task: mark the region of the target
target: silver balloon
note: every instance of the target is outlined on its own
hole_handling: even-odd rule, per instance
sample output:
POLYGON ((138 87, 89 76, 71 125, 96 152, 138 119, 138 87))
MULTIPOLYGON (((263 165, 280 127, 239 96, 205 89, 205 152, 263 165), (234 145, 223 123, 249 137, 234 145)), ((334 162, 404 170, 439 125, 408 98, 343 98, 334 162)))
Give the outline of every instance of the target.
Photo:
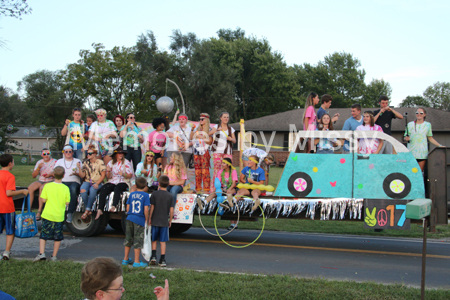
POLYGON ((156 101, 156 106, 159 112, 163 113, 164 114, 170 113, 173 110, 174 104, 173 100, 169 97, 165 96, 163 96, 156 101))

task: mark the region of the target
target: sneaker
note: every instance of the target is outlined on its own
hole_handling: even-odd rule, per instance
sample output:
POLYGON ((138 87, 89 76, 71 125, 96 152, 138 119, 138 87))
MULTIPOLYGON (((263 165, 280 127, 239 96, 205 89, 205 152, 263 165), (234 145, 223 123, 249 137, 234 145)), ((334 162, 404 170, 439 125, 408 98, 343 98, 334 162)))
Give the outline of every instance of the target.
POLYGON ((143 268, 147 267, 147 264, 142 262, 141 262, 137 263, 133 263, 133 268, 134 268, 145 267, 143 268))
POLYGON ((238 226, 234 225, 235 226, 231 225, 227 228, 228 231, 229 229, 229 231, 234 229, 238 229, 238 226))
POLYGON ((260 204, 260 200, 259 198, 254 201, 254 205, 252 207, 252 211, 255 211, 258 207, 260 204))
POLYGON ((2 260, 9 260, 10 258, 10 252, 8 251, 4 251, 2 256, 2 260))
POLYGON ((33 260, 33 262, 42 261, 46 260, 46 257, 45 253, 40 253, 42 254, 38 254, 33 260))
POLYGON ((66 223, 72 223, 73 215, 72 213, 69 213, 67 214, 66 223))
POLYGON ((126 265, 133 264, 133 260, 130 258, 127 260, 122 260, 122 265, 126 265))
POLYGON ((165 259, 160 259, 159 264, 160 267, 166 267, 166 263, 165 259))
POLYGON ((51 256, 50 261, 55 262, 57 261, 57 257, 55 256, 51 256))
POLYGON ((151 257, 149 265, 156 265, 157 258, 155 257, 151 257))
MULTIPOLYGON (((196 201, 197 201, 198 208, 201 210, 203 210, 203 204, 200 198, 198 196, 196 201)), ((156 263, 156 260, 155 261, 156 263)))

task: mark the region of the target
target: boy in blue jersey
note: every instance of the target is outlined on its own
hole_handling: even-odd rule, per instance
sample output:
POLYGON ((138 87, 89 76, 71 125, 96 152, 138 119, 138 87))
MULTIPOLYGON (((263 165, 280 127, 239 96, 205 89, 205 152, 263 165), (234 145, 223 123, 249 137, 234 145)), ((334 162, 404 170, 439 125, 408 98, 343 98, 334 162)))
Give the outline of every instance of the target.
POLYGON ((144 188, 147 187, 147 180, 143 177, 138 177, 136 180, 137 191, 130 194, 127 203, 126 235, 124 244, 125 248, 125 254, 122 263, 123 265, 127 265, 133 262, 128 256, 133 245, 135 257, 133 267, 146 267, 147 263, 140 262, 140 255, 143 245, 145 230, 145 223, 148 222, 148 218, 150 202, 150 198, 148 194, 144 192, 144 188))
MULTIPOLYGON (((248 166, 242 169, 240 177, 240 182, 243 183, 255 185, 264 185, 265 181, 265 173, 263 169, 258 166, 259 160, 257 156, 253 155, 249 157, 248 166)), ((251 195, 254 200, 254 205, 252 206, 252 210, 256 210, 260 204, 260 200, 259 197, 262 191, 257 188, 250 190, 244 188, 240 188, 236 195, 236 199, 241 198, 239 197, 244 196, 251 195)))
MULTIPOLYGON (((357 127, 363 124, 363 118, 361 115, 361 106, 358 104, 353 104, 351 107, 351 113, 352 117, 348 118, 345 122, 342 130, 348 130, 355 131, 357 127)), ((345 140, 343 151, 343 154, 347 154, 350 153, 350 145, 348 140, 345 140)))

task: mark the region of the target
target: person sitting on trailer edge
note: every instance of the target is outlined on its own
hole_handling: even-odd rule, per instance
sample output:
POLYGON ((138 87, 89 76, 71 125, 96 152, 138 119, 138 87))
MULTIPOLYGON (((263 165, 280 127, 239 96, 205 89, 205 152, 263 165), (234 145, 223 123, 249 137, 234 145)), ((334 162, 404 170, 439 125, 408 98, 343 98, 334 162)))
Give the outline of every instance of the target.
MULTIPOLYGON (((264 185, 265 179, 265 174, 263 169, 258 166, 258 157, 253 155, 249 157, 248 166, 241 171, 240 180, 241 183, 245 183, 257 185, 264 185)), ((241 198, 239 197, 251 195, 254 201, 254 205, 252 206, 252 210, 255 211, 260 204, 260 200, 259 197, 262 191, 256 188, 251 191, 251 193, 248 189, 242 188, 236 193, 236 198, 241 198)))

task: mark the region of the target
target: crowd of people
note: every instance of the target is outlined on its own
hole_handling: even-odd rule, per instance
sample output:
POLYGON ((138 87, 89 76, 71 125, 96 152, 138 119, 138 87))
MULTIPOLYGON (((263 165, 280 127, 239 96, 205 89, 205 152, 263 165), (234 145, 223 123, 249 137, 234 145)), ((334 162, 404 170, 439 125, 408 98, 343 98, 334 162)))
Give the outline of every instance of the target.
MULTIPOLYGON (((257 148, 251 148, 242 152, 242 159, 245 166, 238 175, 233 165, 233 146, 236 142, 235 130, 229 125, 230 115, 226 112, 221 112, 217 125, 211 126, 209 113, 201 113, 198 119, 198 126, 189 125, 188 115, 176 113, 173 121, 169 123, 166 118, 155 118, 152 123, 154 130, 149 135, 138 126, 133 113, 128 113, 125 117, 118 115, 111 121, 106 119, 107 112, 103 109, 96 110, 95 115, 88 115, 83 122, 81 109, 75 108, 72 113, 73 120, 66 120, 60 135, 68 137, 62 151, 63 157, 56 161, 47 147, 41 150, 42 159, 37 162, 31 176, 39 179, 24 190, 16 190, 15 179, 11 172, 14 166, 14 158, 8 154, 0 155, 0 233, 6 228, 6 247, 1 259, 9 260, 14 237, 14 204, 11 197, 21 194, 30 196, 31 206, 34 202, 35 192, 39 190, 37 220, 43 221, 40 237, 40 252, 34 261, 46 260, 45 247, 47 240, 55 240, 54 249, 50 260, 55 260, 63 237, 62 228, 64 222, 71 223, 80 195, 85 208, 81 218, 100 218, 106 209, 110 212, 116 212, 124 191, 130 192, 126 205, 127 219, 126 224, 125 253, 122 264, 143 267, 148 265, 140 261, 140 256, 146 224, 152 226, 152 251, 149 264, 156 264, 156 242, 160 242, 161 253, 158 265, 165 267, 166 243, 169 239, 169 230, 172 222, 177 195, 184 190, 189 168, 195 169, 195 193, 207 193, 206 204, 216 197, 214 180, 218 179, 227 200, 219 205, 230 209, 242 197, 249 196, 255 201, 252 210, 256 210, 260 203, 259 197, 265 193, 261 185, 268 185, 270 167, 275 161, 274 155, 257 148), (237 187, 239 183, 254 185, 251 189, 237 187), (110 204, 105 203, 112 191, 114 195, 110 204), (134 261, 129 257, 132 246, 134 250, 134 261), (213 167, 212 182, 209 167, 213 167)), ((362 112, 359 103, 351 106, 351 117, 344 122, 343 130, 362 131, 376 131, 391 135, 392 119, 402 119, 403 115, 390 106, 388 97, 382 95, 379 99, 380 110, 362 112)), ((428 154, 427 140, 436 146, 443 147, 433 137, 431 125, 426 119, 426 109, 417 107, 414 121, 407 124, 404 140, 423 171, 428 154)), ((340 114, 330 115, 328 111, 332 103, 332 96, 326 94, 321 97, 321 105, 316 114, 315 107, 320 101, 317 93, 310 93, 307 98, 303 118, 303 131, 332 131, 340 114)), ((341 146, 344 154, 352 151, 348 140, 324 137, 308 139, 306 153, 331 154, 341 146)), ((395 153, 391 143, 372 137, 359 139, 355 148, 358 153, 364 154, 395 153)), ((85 295, 91 299, 98 299, 99 293, 114 290, 124 292, 121 275, 118 270, 108 285, 102 283, 105 289, 86 289, 85 295), (120 288, 111 289, 113 285, 120 288)), ((83 276, 89 278, 89 269, 85 267, 83 276)), ((198 208, 203 209, 203 202, 197 198, 198 208)), ((228 230, 237 228, 236 222, 232 222, 228 230)))

